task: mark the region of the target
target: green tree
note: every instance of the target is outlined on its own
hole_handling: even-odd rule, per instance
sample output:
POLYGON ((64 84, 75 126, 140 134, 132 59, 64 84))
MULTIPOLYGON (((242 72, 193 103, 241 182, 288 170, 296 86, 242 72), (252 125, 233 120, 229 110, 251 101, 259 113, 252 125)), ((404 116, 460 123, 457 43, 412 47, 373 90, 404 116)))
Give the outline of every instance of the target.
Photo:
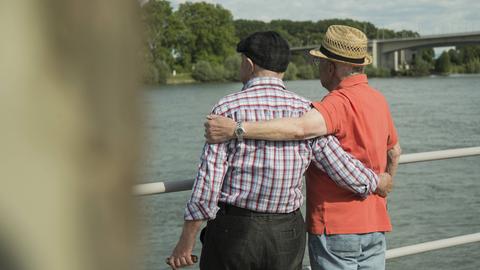
POLYGON ((159 80, 159 76, 157 68, 150 62, 145 62, 145 66, 143 72, 143 81, 145 84, 152 85, 157 84, 159 80))
POLYGON ((395 31, 389 29, 381 28, 379 29, 377 29, 376 38, 377 39, 388 39, 395 38, 395 31))
POLYGON ((415 57, 413 65, 411 71, 411 75, 416 76, 426 76, 430 74, 430 70, 432 66, 433 65, 428 62, 422 57, 415 57))
POLYGON ((145 32, 144 36, 145 40, 145 44, 148 54, 148 59, 154 64, 161 60, 172 66, 175 61, 173 53, 175 47, 179 42, 179 38, 184 31, 186 30, 184 25, 174 16, 169 2, 162 0, 152 0, 143 6, 142 11, 142 20, 145 26, 145 32))
POLYGON ((384 68, 378 68, 371 66, 373 65, 369 65, 365 67, 365 75, 366 73, 368 77, 389 77, 392 75, 390 69, 384 68))
POLYGON ((455 49, 450 49, 448 52, 450 60, 452 64, 459 65, 463 64, 463 62, 458 51, 455 49))
POLYGON ((157 61, 155 64, 156 70, 157 68, 158 75, 157 79, 157 83, 164 84, 166 83, 169 76, 170 76, 171 70, 168 64, 165 62, 161 60, 157 60, 157 61))
POLYGON ((395 33, 395 35, 396 38, 408 38, 419 37, 421 36, 417 33, 409 30, 402 30, 395 33))
POLYGON ((435 53, 433 49, 434 48, 426 48, 424 49, 420 49, 418 55, 420 55, 421 59, 429 64, 433 67, 435 62, 434 55, 435 57, 435 53))
POLYGON ((297 78, 298 69, 296 65, 294 63, 290 63, 284 75, 284 80, 296 80, 297 78))
POLYGON ((240 81, 240 75, 239 70, 240 72, 241 59, 240 55, 236 54, 230 56, 225 59, 224 66, 224 78, 229 81, 240 81))
POLYGON ((459 47, 459 56, 462 60, 462 63, 467 63, 476 58, 480 58, 480 46, 461 46, 463 47, 459 47))
POLYGON ((475 58, 473 59, 472 59, 468 62, 465 65, 465 72, 468 73, 480 73, 480 60, 479 58, 475 58))
POLYGON ((285 38, 286 38, 292 47, 298 46, 315 45, 319 45, 323 38, 324 34, 329 26, 335 24, 342 24, 357 28, 365 33, 369 39, 386 39, 400 37, 416 37, 420 36, 418 33, 407 30, 403 30, 398 32, 388 29, 380 29, 375 27, 372 23, 363 21, 357 21, 350 19, 329 19, 327 20, 321 20, 316 22, 308 21, 273 20, 269 23, 260 21, 242 20, 236 20, 235 23, 236 35, 240 39, 256 31, 262 31, 273 30, 278 32, 285 38))
POLYGON ((254 20, 248 20, 240 19, 234 21, 235 33, 236 36, 238 40, 240 40, 255 32, 271 30, 269 23, 267 23, 262 21, 254 20))
POLYGON ((194 68, 192 72, 192 76, 195 80, 203 82, 219 81, 223 80, 224 75, 223 72, 223 67, 217 64, 212 64, 206 61, 202 60, 199 60, 194 66, 194 68))
POLYGON ((178 10, 175 14, 188 28, 193 37, 180 51, 184 54, 189 53, 189 58, 193 64, 202 60, 218 64, 222 64, 225 58, 229 55, 233 54, 236 42, 235 31, 232 14, 220 5, 215 5, 203 2, 193 3, 187 2, 180 5, 178 10))
POLYGON ((444 51, 437 60, 435 66, 435 70, 440 73, 444 74, 452 72, 451 71, 451 65, 450 58, 448 53, 444 51))
POLYGON ((315 77, 314 69, 312 66, 312 65, 305 64, 298 67, 298 77, 305 80, 314 79, 315 77))

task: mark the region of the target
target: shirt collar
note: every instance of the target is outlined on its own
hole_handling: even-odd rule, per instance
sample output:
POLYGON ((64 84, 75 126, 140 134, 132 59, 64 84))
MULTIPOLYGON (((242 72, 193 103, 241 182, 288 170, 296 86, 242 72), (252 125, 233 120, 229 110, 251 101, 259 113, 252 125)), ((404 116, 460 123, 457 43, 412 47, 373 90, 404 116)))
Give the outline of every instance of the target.
POLYGON ((348 88, 358 84, 364 84, 368 83, 368 80, 366 75, 364 74, 357 74, 355 75, 349 76, 341 81, 339 85, 338 85, 336 89, 348 88))
POLYGON ((278 87, 284 89, 286 89, 285 85, 283 81, 283 80, 273 77, 256 77, 251 79, 245 83, 242 89, 243 90, 258 86, 263 86, 278 87))

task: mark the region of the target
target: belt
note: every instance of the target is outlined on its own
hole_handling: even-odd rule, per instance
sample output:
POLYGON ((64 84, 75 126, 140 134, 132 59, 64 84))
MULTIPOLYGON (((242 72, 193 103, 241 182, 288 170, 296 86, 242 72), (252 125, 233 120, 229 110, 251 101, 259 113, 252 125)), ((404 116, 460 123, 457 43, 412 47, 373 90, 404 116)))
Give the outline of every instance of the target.
POLYGON ((294 212, 286 213, 277 213, 259 212, 235 206, 221 202, 220 203, 219 201, 218 206, 220 208, 219 213, 226 215, 248 216, 269 216, 273 217, 278 216, 297 215, 301 211, 299 209, 292 211, 294 212))

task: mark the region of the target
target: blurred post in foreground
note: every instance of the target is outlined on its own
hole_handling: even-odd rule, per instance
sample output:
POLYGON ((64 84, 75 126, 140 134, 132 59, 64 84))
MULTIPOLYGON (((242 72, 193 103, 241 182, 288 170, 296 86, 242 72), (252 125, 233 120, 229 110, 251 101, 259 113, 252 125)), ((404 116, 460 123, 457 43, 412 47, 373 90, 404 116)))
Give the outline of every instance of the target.
POLYGON ((0 127, 0 269, 79 270, 133 269, 134 221, 131 190, 136 173, 136 166, 139 155, 139 89, 138 84, 140 39, 137 14, 139 6, 136 0, 23 0, 19 1, 0 1, 0 127))

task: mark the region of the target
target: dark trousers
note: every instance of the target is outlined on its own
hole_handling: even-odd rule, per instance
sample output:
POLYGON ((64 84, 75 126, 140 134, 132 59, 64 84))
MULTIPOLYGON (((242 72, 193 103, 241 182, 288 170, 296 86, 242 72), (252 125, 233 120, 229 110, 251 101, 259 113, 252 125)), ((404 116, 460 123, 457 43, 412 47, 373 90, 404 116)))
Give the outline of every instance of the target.
POLYGON ((305 247, 306 236, 304 221, 300 210, 287 214, 272 214, 255 212, 232 206, 221 204, 216 219, 209 221, 201 236, 203 244, 200 261, 200 269, 207 270, 301 270, 305 247))

